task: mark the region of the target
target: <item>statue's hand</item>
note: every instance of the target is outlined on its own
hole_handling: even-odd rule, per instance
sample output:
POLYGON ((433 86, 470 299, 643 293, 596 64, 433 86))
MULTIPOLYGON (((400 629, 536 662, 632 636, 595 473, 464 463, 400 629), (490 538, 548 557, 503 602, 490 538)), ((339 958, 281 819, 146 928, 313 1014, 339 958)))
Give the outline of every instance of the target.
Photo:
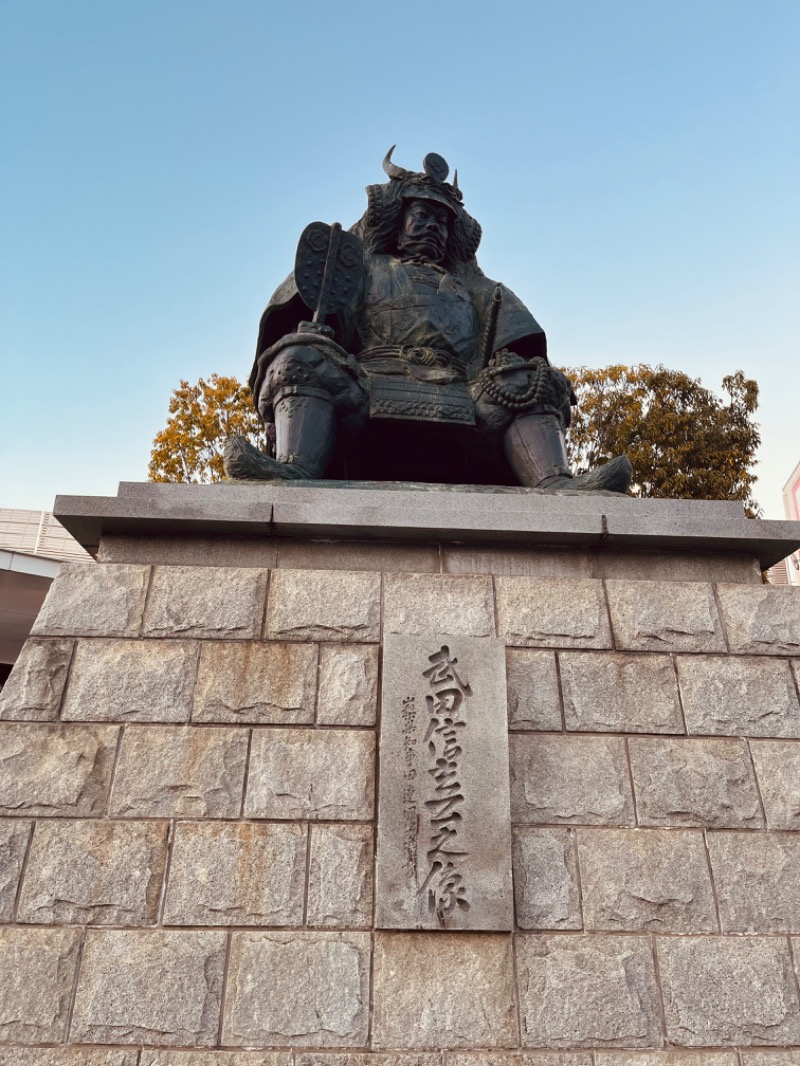
POLYGON ((329 338, 333 338, 334 334, 333 328, 323 323, 318 323, 303 321, 298 324, 296 332, 308 334, 308 333, 315 334, 329 338))

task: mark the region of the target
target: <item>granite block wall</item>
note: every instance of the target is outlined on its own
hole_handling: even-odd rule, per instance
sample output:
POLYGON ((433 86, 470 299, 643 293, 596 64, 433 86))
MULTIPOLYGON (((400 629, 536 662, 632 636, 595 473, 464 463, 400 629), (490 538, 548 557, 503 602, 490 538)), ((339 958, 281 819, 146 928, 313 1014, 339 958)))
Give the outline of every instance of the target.
POLYGON ((0 701, 0 1066, 497 1066, 798 1066, 800 1059, 800 590, 727 582, 556 577, 106 563, 64 565, 0 701), (386 932, 373 927, 382 635, 429 632, 501 637, 506 641, 515 917, 514 933, 386 932))

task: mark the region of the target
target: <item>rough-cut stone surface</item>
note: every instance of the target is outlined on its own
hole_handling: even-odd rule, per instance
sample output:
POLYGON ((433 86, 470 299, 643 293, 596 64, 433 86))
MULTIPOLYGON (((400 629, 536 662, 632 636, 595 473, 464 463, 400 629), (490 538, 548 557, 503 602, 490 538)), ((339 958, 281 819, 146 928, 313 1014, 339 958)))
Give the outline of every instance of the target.
POLYGON ((193 720, 201 722, 233 722, 265 724, 296 724, 313 722, 316 687, 317 645, 297 643, 257 643, 225 641, 204 643, 201 650, 193 720))
POLYGON ((21 927, 0 927, 0 1042, 61 1042, 65 1037, 69 1008, 75 977, 81 933, 79 929, 33 929, 21 927))
POLYGON ((660 1044, 660 1012, 651 944, 649 937, 571 935, 567 934, 537 935, 530 934, 518 937, 516 952, 523 1045, 538 1047, 574 1047, 609 1046, 650 1047, 660 1044))
POLYGON ((145 1043, 205 1047, 213 1045, 217 1038, 226 943, 226 933, 211 931, 110 931, 88 930, 77 990, 70 1035, 74 1042, 129 1044, 145 1043), (171 988, 176 994, 164 994, 171 988))
POLYGON ((559 656, 563 692, 566 730, 661 733, 684 733, 674 667, 669 656, 615 653, 567 652, 559 656))
POLYGON ((800 1043, 800 1010, 788 943, 784 938, 696 937, 657 937, 656 941, 663 996, 668 1041, 679 1046, 791 1045, 800 1043))
POLYGON ((142 1049, 139 1066, 292 1066, 291 1052, 240 1051, 202 1051, 158 1050, 142 1049))
POLYGON ((789 741, 751 741, 750 747, 767 818, 767 824, 770 829, 800 830, 800 744, 789 741))
POLYGON ((506 652, 509 723, 510 728, 551 731, 562 730, 561 703, 555 653, 550 651, 512 648, 506 652))
POLYGON ((785 1051, 742 1051, 742 1066, 800 1066, 800 1049, 785 1051))
POLYGON ((290 926, 302 924, 306 850, 306 828, 298 825, 209 822, 205 823, 179 823, 176 828, 164 914, 164 925, 263 925, 290 926))
POLYGON ((155 567, 144 618, 143 635, 151 637, 197 637, 253 640, 259 638, 264 608, 268 571, 252 568, 173 566, 155 567))
POLYGON ((369 645, 323 645, 320 650, 319 687, 317 702, 317 722, 324 725, 353 725, 370 726, 375 723, 377 711, 378 677, 378 647, 369 645))
POLYGON ((681 651, 698 652, 725 651, 725 641, 714 598, 712 585, 700 582, 644 581, 629 581, 609 580, 606 585, 612 624, 618 647, 624 650, 653 651, 681 651))
POLYGON ((523 577, 497 577, 495 581, 497 604, 498 632, 509 645, 561 648, 608 648, 612 646, 610 629, 603 591, 602 582, 595 580, 541 580, 523 577))
POLYGON ((634 809, 623 738, 614 737, 595 737, 516 734, 510 737, 512 822, 523 824, 560 823, 565 824, 634 825, 634 809))
POLYGON ((380 744, 381 760, 376 879, 376 923, 380 928, 510 930, 513 924, 505 653, 502 642, 492 637, 450 636, 444 637, 386 634, 383 659, 380 744))
POLYGON ((764 658, 732 657, 682 656, 677 658, 677 668, 688 733, 743 736, 800 737, 800 705, 788 661, 764 658))
POLYGON ((84 641, 78 641, 62 714, 64 720, 102 721, 187 722, 191 714, 192 696, 197 669, 197 648, 194 642, 172 641, 160 643, 141 641, 84 641))
POLYGON ((9 723, 0 726, 0 814, 58 816, 83 816, 100 815, 104 812, 119 729, 111 726, 46 724, 30 725, 9 723))
POLYGON ((245 932, 233 933, 222 1035, 222 1044, 235 1045, 349 1047, 364 1046, 367 1041, 369 1016, 370 934, 355 932, 245 932))
POLYGON ((0 694, 0 720, 30 720, 49 721, 57 718, 74 644, 71 640, 51 640, 31 638, 27 640, 0 694))
POLYGON ((350 730, 274 729, 254 729, 244 815, 251 818, 331 820, 367 820, 373 817, 375 758, 373 732, 350 730))
POLYGON ((637 737, 628 741, 640 825, 653 826, 691 826, 721 828, 757 828, 763 826, 763 819, 754 777, 745 742, 734 739, 678 739, 637 737))
POLYGON ((577 875, 577 865, 573 830, 561 829, 527 829, 514 831, 513 840, 513 868, 517 926, 523 929, 542 929, 547 930, 580 929, 582 924, 577 875))
POLYGON ((442 1058, 441 1052, 424 1053, 404 1052, 373 1053, 359 1052, 341 1052, 337 1053, 317 1052, 294 1052, 295 1066, 440 1066, 442 1058))
POLYGON ((595 1066, 738 1066, 738 1058, 735 1051, 711 1051, 705 1050, 701 1052, 683 1051, 660 1051, 638 1053, 626 1051, 618 1052, 597 1052, 595 1058, 595 1066))
POLYGON ((792 834, 742 833, 709 833, 708 838, 709 852, 723 931, 733 933, 800 932, 800 836, 792 834))
POLYGON ((372 826, 363 825, 315 825, 311 830, 308 894, 308 922, 309 926, 367 928, 372 924, 374 847, 372 826))
POLYGON ((735 653, 753 653, 765 655, 800 655, 800 589, 793 587, 782 588, 766 585, 743 585, 726 583, 717 585, 720 604, 731 651, 735 653))
POLYGON ((35 635, 133 637, 139 635, 150 571, 150 567, 131 564, 117 564, 97 565, 93 563, 63 562, 31 631, 35 635))
POLYGON ((629 931, 650 930, 678 933, 716 932, 718 928, 702 832, 689 830, 579 830, 578 841, 586 929, 629 931))
POLYGON ((191 817, 230 818, 239 816, 243 788, 248 737, 246 730, 236 728, 132 726, 127 729, 122 741, 110 805, 110 814, 121 817, 191 817))
POLYGON ((137 1066, 138 1051, 134 1049, 128 1050, 108 1048, 93 1049, 86 1047, 9 1047, 0 1049, 0 1066, 137 1066))
POLYGON ((380 630, 381 575, 376 573, 280 569, 272 572, 266 620, 266 634, 271 639, 378 642, 380 630))
POLYGON ((31 822, 13 819, 0 819, 0 922, 11 922, 24 858, 31 832, 31 822))
POLYGON ((167 851, 167 824, 154 822, 120 823, 104 821, 42 821, 36 825, 18 911, 18 921, 48 924, 81 924, 137 926, 155 924, 167 851))
POLYGON ((518 1052, 475 1052, 447 1053, 447 1066, 593 1066, 591 1052, 566 1052, 528 1051, 518 1052))
POLYGON ((460 1048, 468 1047, 499 1048, 518 1046, 518 1036, 515 1012, 511 944, 509 936, 492 934, 478 936, 460 933, 386 933, 375 935, 373 1046, 380 1048, 460 1048))
POLYGON ((399 573, 384 575, 384 632, 411 635, 441 633, 456 636, 490 636, 494 634, 494 608, 491 576, 461 576, 399 573))

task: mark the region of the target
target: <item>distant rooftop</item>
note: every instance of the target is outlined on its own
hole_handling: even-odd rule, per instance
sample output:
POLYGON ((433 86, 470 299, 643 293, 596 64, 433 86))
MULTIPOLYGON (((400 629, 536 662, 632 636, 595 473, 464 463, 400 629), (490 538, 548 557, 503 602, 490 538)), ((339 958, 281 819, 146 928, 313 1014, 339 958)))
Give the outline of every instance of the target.
POLYGON ((91 556, 64 528, 50 512, 3 508, 0 508, 0 551, 18 553, 59 561, 70 560, 91 561, 91 556))

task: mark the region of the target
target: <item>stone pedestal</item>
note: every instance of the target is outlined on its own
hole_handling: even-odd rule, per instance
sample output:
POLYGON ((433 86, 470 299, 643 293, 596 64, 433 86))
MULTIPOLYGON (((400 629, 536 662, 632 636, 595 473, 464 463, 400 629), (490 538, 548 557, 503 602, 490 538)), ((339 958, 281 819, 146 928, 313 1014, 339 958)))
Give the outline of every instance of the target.
POLYGON ((618 1066, 795 1066, 800 1054, 800 589, 764 587, 759 571, 800 544, 797 525, 745 521, 738 505, 545 496, 529 491, 488 492, 316 487, 127 485, 114 500, 58 499, 55 513, 100 562, 64 564, 0 701, 0 1065, 14 1066, 367 1066, 618 1066), (391 812, 391 692, 406 691, 405 656, 439 651, 449 637, 463 665, 487 766, 507 738, 511 771, 484 773, 491 840, 481 836, 480 766, 456 757, 456 774, 469 773, 470 855, 484 855, 497 876, 469 881, 488 916, 477 926, 392 917, 376 890, 376 852, 392 818, 378 826, 379 800, 391 812), (508 735, 494 742, 492 730, 507 718, 508 735), (502 871, 509 849, 514 884, 502 871))

